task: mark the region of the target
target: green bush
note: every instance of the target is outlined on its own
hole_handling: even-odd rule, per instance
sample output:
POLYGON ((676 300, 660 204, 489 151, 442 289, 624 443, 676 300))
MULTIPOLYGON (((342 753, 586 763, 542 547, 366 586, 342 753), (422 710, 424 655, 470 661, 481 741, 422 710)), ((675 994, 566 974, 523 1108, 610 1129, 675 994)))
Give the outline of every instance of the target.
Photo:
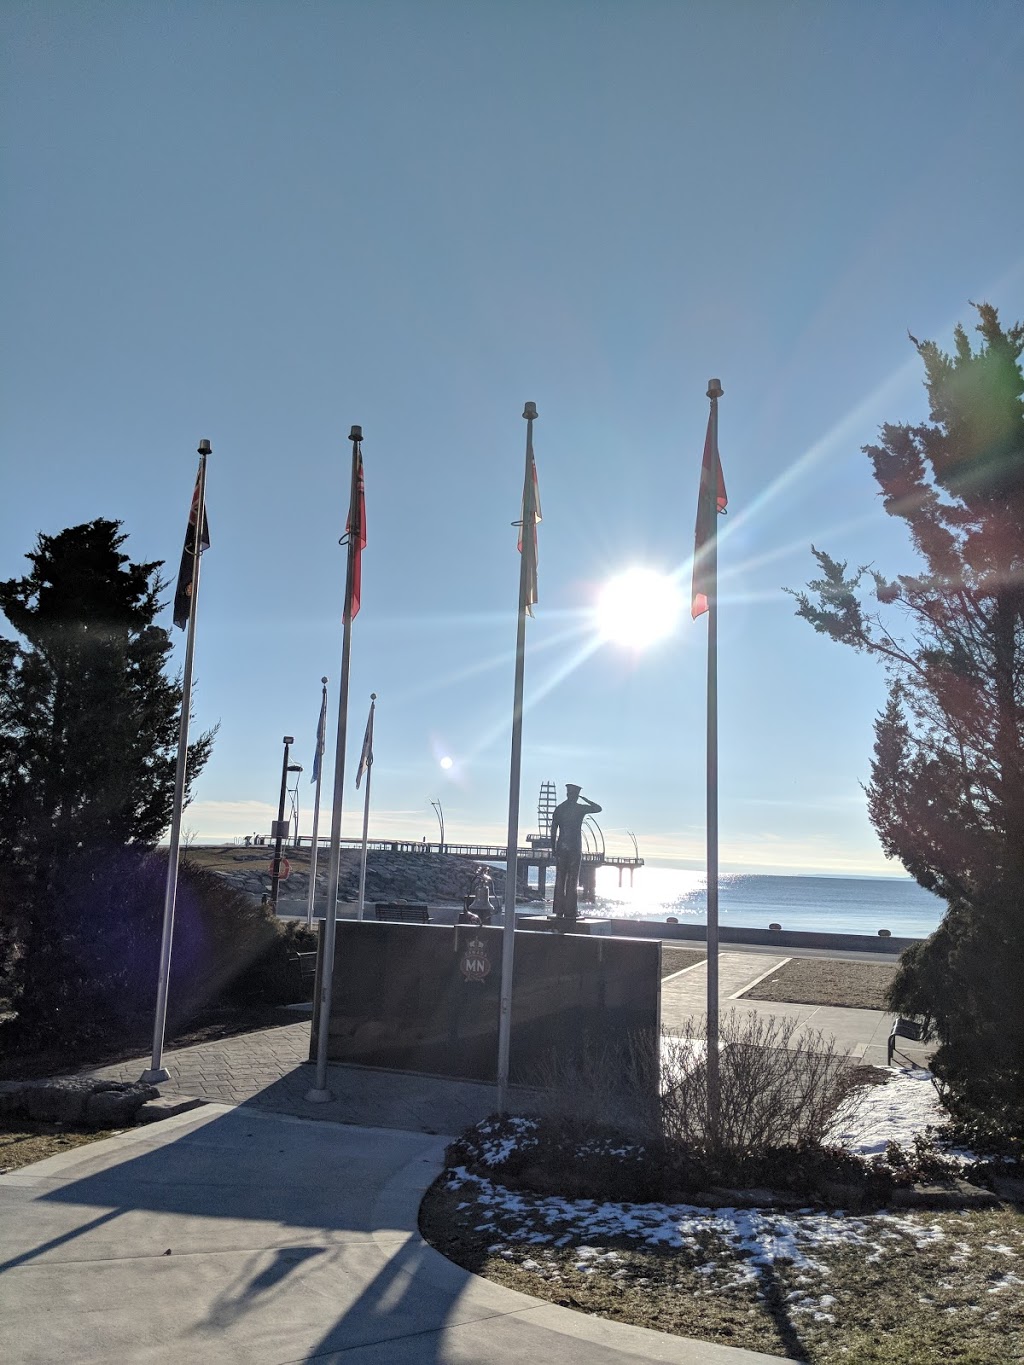
POLYGON ((225 996, 232 1004, 250 1007, 285 1005, 308 999, 308 992, 303 992, 294 961, 296 953, 316 952, 317 946, 317 932, 295 921, 280 921, 271 914, 270 918, 276 935, 267 945, 227 986, 225 996))
MULTIPOLYGON (((71 1056, 114 1042, 146 1042, 152 1029, 162 930, 166 853, 119 849, 100 858, 80 859, 73 867, 74 874, 61 889, 51 928, 26 945, 14 985, 17 1012, 12 1034, 19 1046, 58 1045, 71 1056)), ((211 873, 185 862, 179 872, 168 998, 168 1035, 213 1006, 225 1004, 256 1007, 288 1003, 299 997, 298 980, 287 959, 296 949, 311 946, 308 931, 284 926, 271 912, 211 873)))
POLYGON ((940 1042, 930 1067, 944 1084, 944 1103, 963 1124, 1024 1138, 1024 996, 1020 989, 1020 964, 1024 957, 1024 893, 1003 894, 993 890, 970 904, 953 902, 939 929, 925 941, 905 951, 888 994, 887 1006, 895 1012, 923 1016, 940 1042))

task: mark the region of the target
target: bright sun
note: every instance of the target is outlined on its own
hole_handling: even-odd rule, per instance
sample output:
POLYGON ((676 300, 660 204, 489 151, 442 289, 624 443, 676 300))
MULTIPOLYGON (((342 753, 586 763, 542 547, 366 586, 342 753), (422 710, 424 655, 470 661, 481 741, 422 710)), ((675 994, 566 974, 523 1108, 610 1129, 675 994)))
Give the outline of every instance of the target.
POLYGON ((608 581, 601 590, 595 608, 596 622, 601 635, 612 642, 637 649, 644 648, 671 633, 682 610, 683 602, 681 591, 672 579, 653 570, 636 567, 623 572, 608 581))

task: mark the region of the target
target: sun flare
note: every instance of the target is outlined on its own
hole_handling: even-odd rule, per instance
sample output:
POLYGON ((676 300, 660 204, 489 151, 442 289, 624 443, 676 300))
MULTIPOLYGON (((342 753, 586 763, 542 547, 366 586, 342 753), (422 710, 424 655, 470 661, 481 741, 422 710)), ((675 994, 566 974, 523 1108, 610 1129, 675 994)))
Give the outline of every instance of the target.
POLYGON ((649 569, 634 567, 619 574, 608 581, 600 591, 595 608, 596 625, 602 637, 614 643, 636 649, 644 648, 671 634, 682 611, 684 597, 673 578, 649 569))

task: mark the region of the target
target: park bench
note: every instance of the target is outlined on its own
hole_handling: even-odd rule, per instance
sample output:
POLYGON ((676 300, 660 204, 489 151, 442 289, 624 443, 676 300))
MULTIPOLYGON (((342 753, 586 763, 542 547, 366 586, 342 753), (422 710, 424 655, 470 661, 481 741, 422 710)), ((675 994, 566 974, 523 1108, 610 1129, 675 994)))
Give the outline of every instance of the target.
POLYGON ((924 1038, 924 1026, 920 1022, 898 1016, 894 1022, 888 1038, 887 1053, 887 1065, 891 1067, 896 1046, 896 1038, 902 1038, 919 1042, 924 1038))
POLYGON ((299 988, 303 994, 304 998, 311 998, 315 984, 317 952, 303 952, 294 954, 290 960, 294 964, 294 970, 297 976, 299 988))
POLYGON ((387 921, 424 924, 430 923, 428 904, 399 902, 392 903, 376 903, 375 908, 376 921, 387 921))

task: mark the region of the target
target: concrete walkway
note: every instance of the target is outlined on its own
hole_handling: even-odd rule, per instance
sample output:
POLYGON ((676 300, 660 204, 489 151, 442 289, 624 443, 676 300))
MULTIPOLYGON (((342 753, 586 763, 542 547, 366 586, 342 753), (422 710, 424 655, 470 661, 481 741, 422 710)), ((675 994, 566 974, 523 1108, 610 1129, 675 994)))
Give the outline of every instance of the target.
POLYGON ((192 1361, 265 1365, 314 1360, 359 1365, 550 1365, 620 1365, 667 1361, 683 1365, 766 1365, 778 1358, 683 1339, 573 1312, 498 1286, 455 1266, 426 1245, 416 1231, 421 1196, 440 1168, 444 1140, 411 1133, 306 1121, 243 1107, 211 1106, 49 1159, 0 1179, 0 1334, 5 1365, 175 1365, 192 1361))
MULTIPOLYGON (((866 1064, 884 1067, 887 1062, 887 1042, 894 1016, 880 1011, 747 1000, 741 994, 787 960, 788 956, 759 954, 745 951, 727 950, 719 954, 719 1009, 724 1013, 734 1009, 739 1015, 754 1014, 796 1020, 799 1032, 819 1032, 834 1039, 840 1051, 847 1051, 866 1064)), ((707 980, 706 961, 694 966, 662 982, 662 1028, 669 1032, 683 1029, 689 1021, 703 1014, 707 1006, 707 980)), ((935 1047, 898 1039, 898 1046, 904 1060, 919 1066, 925 1066, 935 1047)))
MULTIPOLYGON (((668 1336, 572 1312, 492 1284, 454 1266, 423 1243, 416 1230, 419 1199, 440 1168, 446 1138, 495 1110, 494 1086, 338 1065, 329 1066, 330 1105, 304 1101, 315 1071, 308 1063, 309 1016, 291 1024, 165 1053, 170 1078, 161 1092, 205 1098, 207 1107, 56 1157, 0 1179, 0 1354, 13 1365, 207 1361, 258 1365, 317 1360, 363 1365, 477 1365, 501 1361, 596 1365, 648 1361, 708 1365, 751 1365, 776 1358, 668 1336)), ((890 1017, 878 1012, 744 1001, 741 992, 783 959, 729 950, 720 959, 721 1007, 797 1018, 801 1028, 821 1028, 867 1061, 884 1063, 890 1017)), ((706 967, 701 964, 663 982, 663 1026, 677 1029, 706 1008, 706 967)), ((149 1062, 144 1057, 93 1073, 106 1079, 137 1080, 149 1062)), ((906 1044, 914 1061, 924 1061, 925 1050, 906 1044)), ((511 1097, 528 1108, 530 1095, 511 1097)))

